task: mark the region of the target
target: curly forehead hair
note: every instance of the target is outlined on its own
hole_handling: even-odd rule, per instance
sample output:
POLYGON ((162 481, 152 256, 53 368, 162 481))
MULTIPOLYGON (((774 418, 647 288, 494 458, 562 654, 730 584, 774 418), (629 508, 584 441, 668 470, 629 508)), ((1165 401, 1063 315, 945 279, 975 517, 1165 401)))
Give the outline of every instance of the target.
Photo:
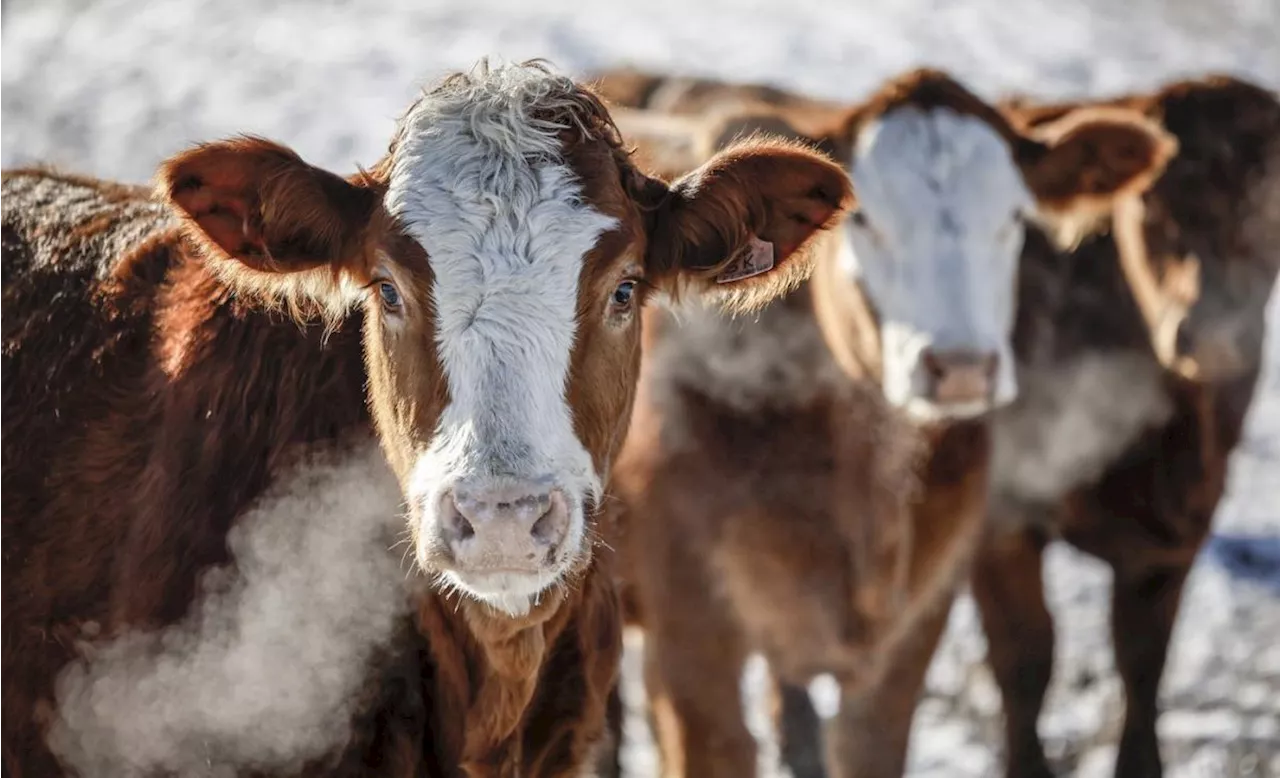
POLYGON ((601 140, 619 151, 624 146, 621 134, 603 101, 590 89, 555 71, 545 60, 536 59, 514 64, 491 64, 487 57, 467 71, 455 72, 421 95, 410 107, 399 122, 388 152, 393 155, 413 123, 412 118, 427 113, 467 121, 477 141, 508 149, 521 139, 539 136, 546 142, 531 144, 544 153, 553 153, 552 146, 559 148, 565 132, 577 132, 577 140, 601 140))

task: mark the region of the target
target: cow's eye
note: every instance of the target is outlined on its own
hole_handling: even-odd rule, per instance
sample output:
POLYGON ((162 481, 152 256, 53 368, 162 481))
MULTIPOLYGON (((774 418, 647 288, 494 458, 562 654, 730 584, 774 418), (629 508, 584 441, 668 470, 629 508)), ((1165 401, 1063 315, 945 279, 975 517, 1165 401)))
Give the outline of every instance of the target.
POLYGON ((401 296, 394 284, 384 281, 379 283, 378 290, 380 298, 385 307, 390 310, 398 309, 401 305, 401 296))
POLYGON ((612 296, 612 301, 613 305, 619 308, 625 308, 631 305, 634 295, 636 284, 635 280, 625 280, 619 284, 615 289, 612 296))

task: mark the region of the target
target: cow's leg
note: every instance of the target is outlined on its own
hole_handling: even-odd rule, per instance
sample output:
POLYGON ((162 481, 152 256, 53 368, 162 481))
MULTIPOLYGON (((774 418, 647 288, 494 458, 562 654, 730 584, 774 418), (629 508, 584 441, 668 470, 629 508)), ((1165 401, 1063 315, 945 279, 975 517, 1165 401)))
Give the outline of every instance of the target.
POLYGON ((665 778, 739 778, 756 774, 756 743, 745 724, 740 696, 741 673, 747 650, 742 638, 719 603, 692 601, 702 599, 694 594, 677 607, 651 611, 654 616, 645 637, 645 676, 655 736, 660 752, 661 774, 665 778))
POLYGON ((846 690, 842 695, 840 709, 828 730, 828 761, 832 778, 900 778, 904 772, 912 719, 928 667, 946 624, 952 600, 950 596, 918 618, 908 634, 895 648, 879 674, 869 684, 846 690))
POLYGON ((805 686, 788 682, 773 676, 775 680, 773 687, 774 695, 774 718, 778 735, 782 762, 790 769, 794 778, 822 778, 825 774, 823 760, 823 747, 821 733, 822 722, 813 706, 808 690, 805 686))
POLYGON ((1184 585, 1192 556, 1188 554, 1188 563, 1130 570, 1122 563, 1114 564, 1115 573, 1112 603, 1112 631, 1116 665, 1125 690, 1126 706, 1123 732, 1118 753, 1115 775, 1122 778, 1158 778, 1163 774, 1156 730, 1158 690, 1165 663, 1170 636, 1175 622, 1184 585))
POLYGON ((1011 532, 989 532, 980 548, 972 577, 972 588, 988 642, 987 659, 1001 691, 1006 742, 1006 775, 1010 778, 1046 778, 1051 775, 1037 730, 1038 719, 1052 674, 1054 653, 1054 624, 1045 602, 1042 572, 1043 542, 1029 531, 1019 530, 1011 532))

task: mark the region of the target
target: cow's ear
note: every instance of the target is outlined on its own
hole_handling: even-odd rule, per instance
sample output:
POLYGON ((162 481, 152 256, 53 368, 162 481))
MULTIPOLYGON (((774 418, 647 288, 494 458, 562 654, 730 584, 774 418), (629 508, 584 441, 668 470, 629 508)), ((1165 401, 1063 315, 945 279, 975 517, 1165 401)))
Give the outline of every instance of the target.
POLYGON ((802 143, 778 138, 755 137, 733 144, 669 186, 652 222, 646 269, 656 285, 676 295, 689 291, 710 296, 731 308, 742 310, 761 306, 807 277, 811 266, 809 254, 817 236, 835 225, 852 203, 851 183, 843 170, 824 155, 802 143))
POLYGON ((1134 110, 1111 107, 1087 107, 1073 110, 1052 121, 1036 126, 1020 149, 1018 156, 1027 186, 1036 200, 1038 213, 1049 221, 1085 222, 1107 213, 1120 198, 1139 195, 1151 187, 1177 152, 1177 139, 1156 123, 1134 110))
POLYGON ((219 258, 234 260, 253 272, 292 273, 327 266, 335 272, 363 261, 371 222, 380 202, 372 186, 350 181, 304 162, 294 151, 265 139, 243 137, 198 146, 172 157, 162 165, 158 174, 160 195, 187 221, 190 234, 219 258))

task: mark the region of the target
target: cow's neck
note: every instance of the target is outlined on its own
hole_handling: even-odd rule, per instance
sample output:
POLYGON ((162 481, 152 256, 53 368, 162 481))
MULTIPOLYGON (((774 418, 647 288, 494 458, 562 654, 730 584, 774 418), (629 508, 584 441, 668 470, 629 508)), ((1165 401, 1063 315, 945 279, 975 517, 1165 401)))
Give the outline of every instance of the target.
POLYGON ((450 716, 436 721, 457 756, 456 762, 467 776, 515 776, 523 759, 520 752, 521 724, 534 699, 548 655, 570 617, 586 580, 577 580, 569 587, 554 587, 543 594, 528 613, 516 619, 472 598, 436 591, 422 594, 417 605, 417 623, 420 634, 427 639, 436 667, 434 690, 425 690, 438 708, 450 716), (455 639, 433 639, 448 634, 455 639))
MULTIPOLYGON (((684 392, 690 391, 726 409, 746 415, 762 409, 793 411, 839 393, 847 380, 834 362, 814 320, 806 292, 801 289, 753 314, 736 318, 697 301, 682 302, 671 311, 655 307, 646 317, 647 337, 638 406, 680 407, 684 392)), ((639 430, 643 427, 633 422, 632 427, 639 430)))
POLYGON ((697 302, 681 303, 670 311, 653 308, 646 314, 645 367, 640 391, 641 403, 680 404, 681 391, 690 390, 725 407, 743 413, 762 409, 789 410, 809 407, 820 398, 845 395, 851 381, 881 387, 879 332, 875 317, 857 285, 849 282, 838 269, 837 243, 844 237, 837 235, 818 244, 814 277, 803 287, 748 317, 734 318, 697 302))
POLYGON ((512 761, 511 770, 518 764, 517 732, 524 713, 529 707, 539 680, 539 669, 543 663, 548 646, 547 626, 566 605, 562 591, 552 590, 527 616, 517 619, 496 613, 486 605, 468 599, 461 612, 482 652, 483 672, 473 685, 473 696, 467 709, 465 736, 461 764, 492 767, 496 757, 512 761))

